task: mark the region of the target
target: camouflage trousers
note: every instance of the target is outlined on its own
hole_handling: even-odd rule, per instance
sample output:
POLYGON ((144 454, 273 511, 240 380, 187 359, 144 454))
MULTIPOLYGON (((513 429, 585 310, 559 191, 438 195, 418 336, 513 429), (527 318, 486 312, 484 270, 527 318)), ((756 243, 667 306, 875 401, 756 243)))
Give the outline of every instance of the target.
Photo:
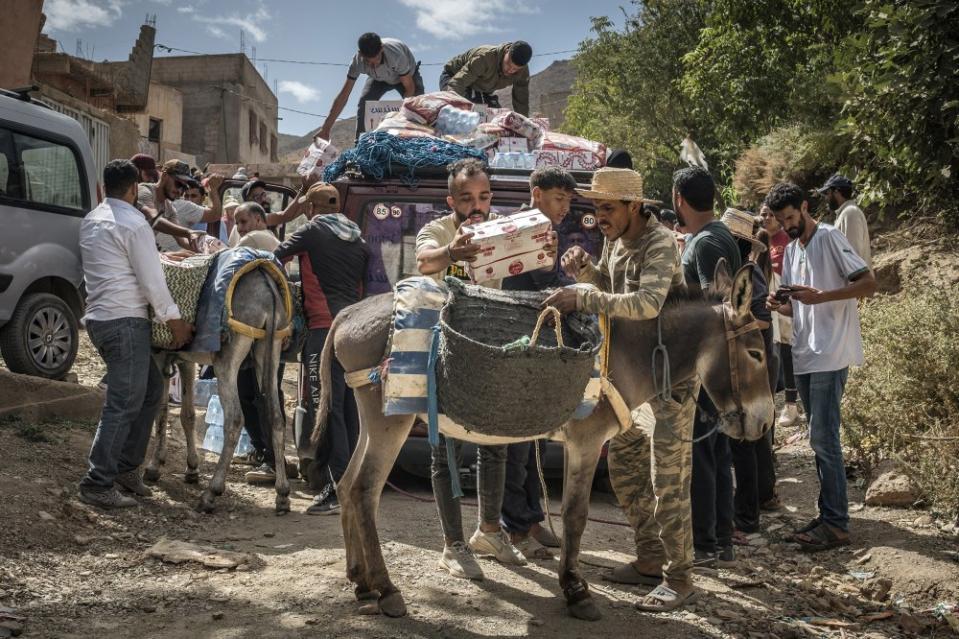
POLYGON ((607 460, 611 483, 620 505, 634 531, 637 557, 643 560, 662 561, 664 576, 674 580, 689 580, 693 559, 693 538, 691 518, 690 489, 692 458, 692 435, 699 381, 673 386, 673 399, 669 401, 655 400, 650 402, 656 420, 651 432, 637 425, 609 441, 607 460))

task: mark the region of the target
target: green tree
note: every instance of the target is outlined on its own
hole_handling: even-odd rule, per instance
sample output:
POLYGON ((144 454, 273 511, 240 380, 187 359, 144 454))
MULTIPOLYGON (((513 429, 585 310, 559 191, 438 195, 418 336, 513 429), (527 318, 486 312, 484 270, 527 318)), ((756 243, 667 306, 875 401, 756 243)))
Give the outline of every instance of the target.
POLYGON ((902 207, 909 213, 939 211, 942 218, 954 227, 959 227, 959 51, 959 5, 953 0, 911 0, 907 2, 865 0, 858 16, 863 30, 849 39, 842 71, 838 76, 847 96, 839 128, 850 141, 852 153, 848 159, 849 168, 858 168, 857 184, 867 202, 902 207))
POLYGON ((571 133, 602 141, 612 147, 626 148, 633 155, 635 168, 646 177, 646 191, 667 200, 671 189, 671 174, 679 163, 679 144, 693 125, 688 106, 679 85, 683 72, 682 57, 695 46, 707 14, 708 2, 704 0, 649 0, 645 2, 633 2, 635 13, 627 16, 624 28, 620 30, 607 18, 594 18, 593 37, 583 42, 574 60, 577 71, 577 82, 566 112, 565 129, 571 133))

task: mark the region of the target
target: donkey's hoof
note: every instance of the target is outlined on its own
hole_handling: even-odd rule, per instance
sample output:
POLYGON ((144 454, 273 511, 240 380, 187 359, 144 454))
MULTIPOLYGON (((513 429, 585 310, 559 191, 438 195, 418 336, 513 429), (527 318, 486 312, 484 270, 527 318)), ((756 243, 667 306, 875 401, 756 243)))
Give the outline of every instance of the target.
POLYGON ((143 481, 154 483, 160 480, 161 474, 158 468, 153 468, 149 467, 144 470, 143 477, 143 481))
POLYGON ((597 621, 601 619, 602 615, 599 609, 595 603, 590 597, 576 602, 567 604, 567 608, 571 616, 580 620, 593 621, 597 621))
POLYGON ((401 617, 407 615, 407 609, 401 593, 397 591, 381 597, 378 602, 380 611, 385 615, 389 617, 401 617))
POLYGON ((209 514, 214 512, 215 503, 213 498, 210 494, 205 492, 202 496, 196 508, 198 512, 209 514))
POLYGON ((277 496, 275 506, 275 511, 278 516, 287 514, 291 511, 290 501, 287 496, 277 496))
POLYGON ((184 483, 189 484, 199 484, 199 474, 198 470, 193 470, 187 470, 184 476, 184 483))
POLYGON ((357 601, 375 601, 379 599, 380 593, 374 590, 370 590, 356 586, 354 589, 354 593, 357 601))

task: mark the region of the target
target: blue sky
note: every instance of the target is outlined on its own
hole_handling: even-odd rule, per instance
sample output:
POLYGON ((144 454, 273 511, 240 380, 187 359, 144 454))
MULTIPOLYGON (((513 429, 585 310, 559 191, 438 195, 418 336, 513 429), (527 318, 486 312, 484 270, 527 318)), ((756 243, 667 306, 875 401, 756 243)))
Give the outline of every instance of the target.
MULTIPOLYGON (((628 0, 338 0, 278 0, 268 3, 261 0, 192 0, 186 3, 169 0, 46 0, 43 7, 48 18, 44 32, 59 41, 64 51, 75 55, 79 38, 84 55, 96 60, 125 60, 146 15, 157 15, 157 43, 201 53, 237 52, 240 48, 240 30, 244 31, 248 57, 256 46, 257 67, 273 88, 276 80, 280 107, 280 132, 301 135, 322 124, 322 117, 296 113, 284 107, 324 116, 345 78, 346 66, 317 66, 261 61, 268 59, 320 61, 349 64, 359 35, 367 30, 406 41, 422 63, 441 63, 472 46, 526 39, 538 53, 574 49, 589 34, 590 16, 608 15, 621 24, 623 16, 619 8, 628 0)), ((436 90, 441 66, 424 64, 421 70, 427 91, 436 90)), ((530 64, 534 73, 547 67, 553 60, 571 55, 536 56, 530 64)), ((342 116, 353 115, 360 86, 356 87, 342 116)), ((169 55, 158 49, 156 55, 169 55)))

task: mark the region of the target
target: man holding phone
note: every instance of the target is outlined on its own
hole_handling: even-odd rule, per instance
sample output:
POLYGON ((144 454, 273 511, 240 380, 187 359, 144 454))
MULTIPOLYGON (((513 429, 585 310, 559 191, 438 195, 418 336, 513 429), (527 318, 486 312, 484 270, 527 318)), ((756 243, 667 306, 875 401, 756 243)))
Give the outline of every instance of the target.
POLYGON ((811 217, 803 191, 794 184, 783 181, 772 188, 765 201, 792 241, 785 250, 781 287, 766 298, 768 308, 793 318, 793 358, 798 389, 808 415, 811 445, 814 451, 820 483, 819 516, 798 530, 792 539, 805 551, 815 552, 849 544, 846 476, 839 433, 841 400, 850 366, 863 365, 863 354, 857 299, 871 296, 877 290, 875 277, 841 232, 833 226, 817 222, 811 217))

